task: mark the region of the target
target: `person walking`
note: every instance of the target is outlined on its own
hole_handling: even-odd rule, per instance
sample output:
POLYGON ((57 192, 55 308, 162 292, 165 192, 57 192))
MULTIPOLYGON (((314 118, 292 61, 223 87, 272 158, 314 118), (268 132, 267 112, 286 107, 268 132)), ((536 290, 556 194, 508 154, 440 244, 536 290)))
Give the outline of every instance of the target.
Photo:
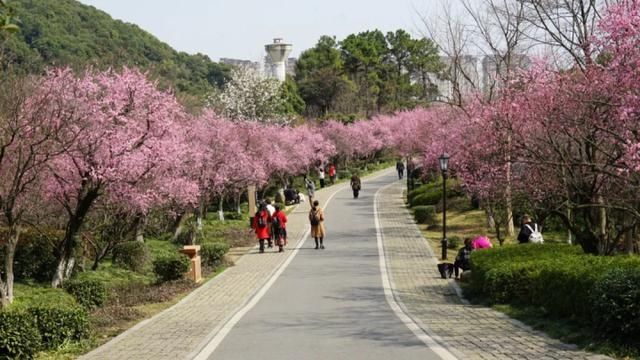
POLYGON ((259 208, 254 217, 252 226, 255 232, 257 238, 259 242, 259 252, 264 254, 265 241, 270 241, 270 229, 269 225, 271 222, 271 218, 264 202, 260 202, 259 208))
POLYGON ((312 204, 313 204, 313 199, 315 190, 315 186, 314 182, 305 175, 304 177, 305 187, 307 190, 307 194, 309 198, 309 203, 312 204))
POLYGON ((358 175, 354 173, 351 178, 350 184, 353 192, 353 196, 354 198, 358 198, 360 190, 361 190, 361 181, 358 175))
POLYGON ((285 213, 281 209, 280 205, 276 203, 275 208, 275 212, 272 218, 272 227, 275 233, 276 244, 277 244, 279 248, 279 252, 283 252, 284 248, 287 244, 287 235, 286 228, 287 218, 285 213))
POLYGON ((325 235, 324 220, 324 215, 323 210, 319 207, 319 203, 316 199, 312 204, 312 207, 309 213, 309 219, 311 227, 311 235, 315 241, 315 249, 325 249, 323 241, 325 235))
POLYGON ((544 243, 543 237, 539 230, 539 227, 537 223, 533 222, 530 216, 525 214, 522 219, 522 225, 520 231, 518 235, 518 240, 520 244, 529 243, 544 243))
POLYGON ((400 160, 396 163, 396 168, 398 173, 399 179, 402 180, 403 178, 405 167, 404 163, 400 160))
MULTIPOLYGON (((265 199, 266 207, 267 212, 268 211, 269 217, 271 220, 275 212, 275 208, 272 203, 272 201, 268 198, 265 199)), ((268 241, 268 248, 272 248, 273 247, 273 243, 276 239, 275 237, 276 235, 272 224, 270 219, 270 224, 272 228, 270 233, 270 237, 268 241)))
POLYGON ((330 183, 333 185, 335 183, 336 173, 336 168, 334 164, 330 164, 328 168, 328 174, 330 179, 330 183))
POLYGON ((326 187, 325 186, 325 171, 323 167, 321 165, 318 170, 320 186, 322 188, 326 187))

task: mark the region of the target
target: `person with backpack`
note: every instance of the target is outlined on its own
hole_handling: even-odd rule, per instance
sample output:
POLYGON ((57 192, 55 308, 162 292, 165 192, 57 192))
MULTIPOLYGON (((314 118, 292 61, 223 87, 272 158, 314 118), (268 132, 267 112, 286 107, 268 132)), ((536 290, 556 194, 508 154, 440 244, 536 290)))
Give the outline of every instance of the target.
MULTIPOLYGON (((264 199, 266 206, 267 213, 268 211, 270 221, 272 221, 273 216, 275 212, 275 208, 272 201, 268 198, 264 199)), ((273 243, 276 239, 275 238, 276 235, 274 230, 272 226, 272 228, 270 234, 271 235, 268 241, 268 248, 272 248, 273 247, 273 243)))
POLYGON ((311 227, 311 235, 315 241, 315 249, 325 249, 323 241, 325 235, 324 220, 324 215, 323 211, 319 206, 319 201, 315 200, 309 213, 309 219, 311 227))
POLYGON ((287 244, 287 235, 286 228, 287 218, 285 213, 281 209, 280 205, 276 203, 275 207, 275 211, 272 217, 272 227, 274 235, 275 241, 279 248, 279 252, 283 252, 284 248, 287 244))
POLYGON ((353 196, 354 198, 358 198, 359 194, 359 192, 361 189, 361 181, 358 175, 357 174, 353 174, 351 178, 351 180, 350 184, 353 192, 353 196))
POLYGON ((522 225, 519 233, 517 238, 520 244, 529 243, 536 243, 540 244, 544 242, 543 237, 539 229, 539 225, 532 221, 531 217, 525 214, 522 219, 522 225))
POLYGON ((405 167, 404 163, 400 160, 396 163, 396 169, 398 173, 399 179, 400 180, 404 179, 403 178, 405 167))
POLYGON ((266 203, 261 202, 258 210, 255 215, 253 219, 253 228, 256 234, 257 238, 259 242, 259 252, 264 254, 265 241, 270 241, 270 229, 269 225, 272 220, 266 207, 266 203))

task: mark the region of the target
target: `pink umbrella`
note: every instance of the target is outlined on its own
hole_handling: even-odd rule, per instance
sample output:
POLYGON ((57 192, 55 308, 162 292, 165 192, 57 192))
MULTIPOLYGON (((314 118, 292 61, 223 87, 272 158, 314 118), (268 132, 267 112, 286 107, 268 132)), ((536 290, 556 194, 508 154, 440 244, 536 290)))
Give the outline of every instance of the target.
POLYGON ((484 236, 478 236, 472 240, 472 245, 474 249, 483 249, 492 248, 492 246, 493 246, 488 237, 484 236))

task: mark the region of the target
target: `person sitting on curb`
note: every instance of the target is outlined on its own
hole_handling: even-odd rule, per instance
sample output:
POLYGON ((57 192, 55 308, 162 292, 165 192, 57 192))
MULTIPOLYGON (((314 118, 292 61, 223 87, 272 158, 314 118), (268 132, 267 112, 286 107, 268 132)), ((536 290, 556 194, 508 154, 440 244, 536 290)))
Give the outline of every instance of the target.
POLYGON ((474 251, 471 238, 465 238, 464 243, 464 247, 459 250, 457 255, 455 259, 454 266, 455 278, 458 279, 459 277, 459 269, 462 269, 464 271, 470 270, 470 259, 473 249, 474 251))

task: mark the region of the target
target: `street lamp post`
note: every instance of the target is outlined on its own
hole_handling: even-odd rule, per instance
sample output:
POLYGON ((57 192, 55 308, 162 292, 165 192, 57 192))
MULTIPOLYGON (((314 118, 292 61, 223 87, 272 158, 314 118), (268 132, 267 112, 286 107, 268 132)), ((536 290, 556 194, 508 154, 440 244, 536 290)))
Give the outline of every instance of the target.
POLYGON ((447 153, 443 153, 439 158, 439 163, 442 174, 443 182, 443 236, 441 244, 442 246, 442 260, 447 260, 447 250, 448 242, 446 232, 446 211, 447 207, 446 202, 447 198, 446 189, 446 183, 448 166, 449 156, 447 153))

